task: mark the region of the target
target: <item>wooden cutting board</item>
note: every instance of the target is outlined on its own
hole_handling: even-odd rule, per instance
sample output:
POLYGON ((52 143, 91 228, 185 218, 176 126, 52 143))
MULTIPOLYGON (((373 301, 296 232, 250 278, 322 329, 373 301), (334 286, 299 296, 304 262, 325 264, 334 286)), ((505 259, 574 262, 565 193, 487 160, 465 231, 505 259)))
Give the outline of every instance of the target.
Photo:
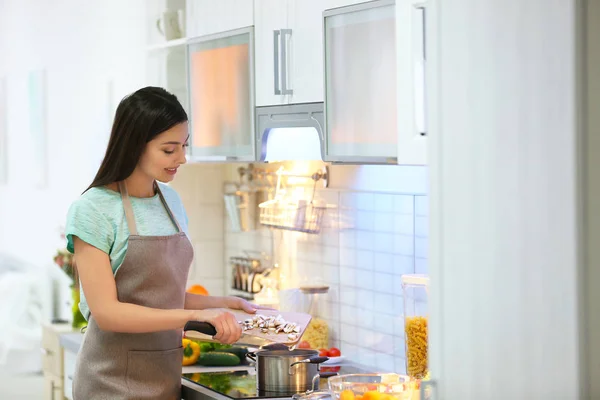
MULTIPOLYGON (((266 317, 272 316, 276 317, 279 315, 287 322, 291 322, 296 323, 299 328, 300 332, 295 340, 291 340, 287 333, 282 332, 277 334, 271 331, 267 333, 263 333, 258 327, 251 330, 244 331, 242 336, 236 344, 242 345, 259 347, 273 343, 283 344, 290 347, 296 345, 301 339, 306 329, 312 318, 310 314, 290 312, 284 312, 269 310, 258 310, 256 314, 249 314, 239 310, 226 310, 233 314, 239 322, 243 322, 248 319, 252 319, 256 315, 262 315, 266 317)), ((210 335, 204 334, 193 330, 185 330, 186 337, 209 342, 218 342, 210 335)))

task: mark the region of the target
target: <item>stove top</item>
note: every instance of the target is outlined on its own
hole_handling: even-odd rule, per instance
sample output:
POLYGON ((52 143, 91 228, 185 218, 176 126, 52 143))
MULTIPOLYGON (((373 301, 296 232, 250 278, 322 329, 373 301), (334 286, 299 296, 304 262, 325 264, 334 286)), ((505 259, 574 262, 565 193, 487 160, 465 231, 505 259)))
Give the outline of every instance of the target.
MULTIPOLYGON (((216 392, 233 400, 242 399, 286 398, 290 397, 297 392, 288 393, 259 391, 257 388, 256 374, 254 370, 244 370, 240 371, 208 372, 182 374, 183 378, 189 381, 216 392)), ((336 372, 343 374, 357 373, 361 371, 355 367, 349 366, 321 366, 321 372, 336 372)), ((321 386, 327 383, 322 378, 321 386)))

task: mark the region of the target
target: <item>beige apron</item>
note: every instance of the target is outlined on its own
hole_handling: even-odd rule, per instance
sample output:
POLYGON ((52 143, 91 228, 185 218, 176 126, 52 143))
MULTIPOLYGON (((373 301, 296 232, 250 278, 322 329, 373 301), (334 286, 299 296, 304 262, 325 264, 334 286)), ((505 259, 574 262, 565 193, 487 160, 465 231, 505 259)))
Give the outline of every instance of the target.
MULTIPOLYGON (((100 329, 91 315, 78 357, 73 387, 74 400, 88 400, 151 399, 160 400, 181 399, 181 378, 183 351, 181 330, 175 330, 138 334, 108 332, 100 329)), ((189 268, 193 258, 193 248, 167 204, 157 184, 156 189, 165 208, 179 232, 173 236, 138 236, 132 206, 124 184, 120 182, 119 187, 130 234, 125 259, 115 275, 118 301, 159 309, 183 309, 185 299, 185 289, 189 268)))

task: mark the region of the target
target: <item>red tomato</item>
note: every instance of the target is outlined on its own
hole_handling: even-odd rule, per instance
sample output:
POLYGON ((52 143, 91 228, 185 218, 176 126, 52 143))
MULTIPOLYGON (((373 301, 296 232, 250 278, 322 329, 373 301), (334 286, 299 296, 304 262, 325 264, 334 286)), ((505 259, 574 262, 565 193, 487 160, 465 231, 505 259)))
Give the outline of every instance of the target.
POLYGON ((341 352, 338 348, 332 347, 333 348, 329 349, 328 354, 329 357, 337 357, 341 356, 341 352))
POLYGON ((311 348, 309 343, 306 341, 302 341, 298 344, 297 348, 302 349, 309 349, 311 348))
POLYGON ((334 366, 332 367, 322 367, 321 366, 320 371, 325 372, 338 372, 342 369, 341 368, 340 366, 334 366))
POLYGON ((325 357, 329 357, 330 355, 328 350, 326 349, 320 349, 319 352, 319 356, 325 357))

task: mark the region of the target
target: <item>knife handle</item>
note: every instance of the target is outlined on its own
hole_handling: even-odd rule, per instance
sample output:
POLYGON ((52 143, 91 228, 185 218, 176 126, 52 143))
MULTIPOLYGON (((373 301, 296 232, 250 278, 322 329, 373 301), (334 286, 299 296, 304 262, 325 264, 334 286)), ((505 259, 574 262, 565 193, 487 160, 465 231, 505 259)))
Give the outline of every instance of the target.
POLYGON ((196 331, 200 333, 208 335, 212 337, 217 334, 215 327, 211 324, 207 322, 193 321, 188 321, 184 327, 184 331, 196 331))

